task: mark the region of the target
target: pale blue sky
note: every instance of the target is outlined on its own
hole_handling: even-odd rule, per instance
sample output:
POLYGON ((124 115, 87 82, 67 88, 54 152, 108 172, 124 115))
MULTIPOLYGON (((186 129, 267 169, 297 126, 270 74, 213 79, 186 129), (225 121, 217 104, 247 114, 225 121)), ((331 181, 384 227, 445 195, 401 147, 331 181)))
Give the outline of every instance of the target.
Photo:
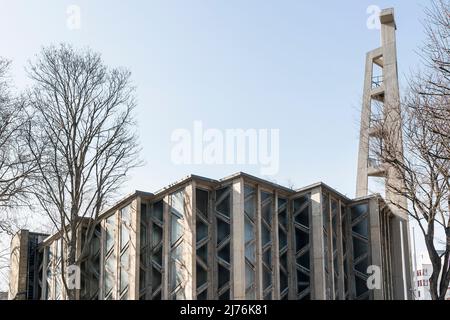
POLYGON ((367 6, 395 7, 398 30, 399 69, 401 82, 419 60, 414 51, 423 37, 420 21, 426 1, 379 1, 375 0, 323 1, 186 0, 136 1, 8 1, 0 0, 1 55, 13 60, 13 75, 19 89, 27 85, 23 65, 39 51, 41 46, 63 41, 79 46, 88 46, 102 54, 107 65, 128 67, 137 88, 138 104, 137 113, 145 166, 133 172, 123 191, 127 193, 135 189, 154 191, 190 173, 219 178, 240 170, 260 176, 259 166, 221 165, 173 165, 170 156, 172 131, 178 128, 192 129, 194 120, 201 120, 205 128, 268 128, 280 128, 280 173, 269 178, 285 185, 290 181, 298 188, 322 180, 350 197, 354 196, 358 137, 358 123, 364 71, 365 53, 379 45, 379 31, 367 29, 367 6), (69 30, 66 26, 66 9, 69 4, 79 5, 81 12, 81 30, 69 30))
POLYGON ((190 173, 219 178, 240 170, 259 176, 260 168, 256 166, 222 165, 174 165, 171 160, 171 133, 178 128, 192 129, 194 120, 201 120, 206 128, 280 129, 280 172, 268 178, 286 186, 290 180, 297 188, 322 180, 350 197, 354 197, 358 138, 358 123, 364 73, 365 53, 379 46, 379 31, 366 28, 368 6, 395 7, 398 30, 397 36, 400 80, 404 84, 406 75, 417 66, 419 59, 415 52, 424 36, 420 22, 427 0, 390 0, 304 1, 230 0, 91 1, 42 0, 38 1, 0 0, 0 55, 13 60, 12 75, 18 88, 23 89, 27 84, 24 68, 26 61, 39 52, 41 46, 66 42, 79 46, 88 46, 102 54, 106 63, 112 66, 126 66, 132 71, 138 99, 137 112, 143 159, 148 163, 133 172, 123 190, 124 194, 136 189, 154 191, 190 173), (73 3, 81 8, 81 30, 70 30, 66 27, 67 7, 73 3))
POLYGON ((63 41, 79 46, 88 46, 102 54, 106 62, 113 66, 126 66, 132 71, 138 97, 137 113, 145 166, 134 171, 123 193, 136 189, 153 191, 190 173, 219 178, 239 170, 259 175, 259 166, 221 165, 173 165, 170 156, 171 147, 170 134, 177 128, 192 129, 194 120, 201 120, 205 128, 268 128, 280 128, 280 174, 268 178, 287 185, 290 180, 297 188, 321 180, 350 196, 354 196, 358 134, 358 124, 363 78, 365 53, 379 45, 379 31, 367 29, 367 6, 395 7, 398 27, 399 70, 402 79, 419 61, 414 51, 423 37, 420 21, 426 1, 253 1, 208 0, 158 1, 6 1, 0 0, 1 55, 13 60, 13 75, 19 89, 27 84, 23 66, 42 46, 63 41), (71 30, 66 27, 66 9, 69 4, 79 5, 81 12, 81 30, 71 30))

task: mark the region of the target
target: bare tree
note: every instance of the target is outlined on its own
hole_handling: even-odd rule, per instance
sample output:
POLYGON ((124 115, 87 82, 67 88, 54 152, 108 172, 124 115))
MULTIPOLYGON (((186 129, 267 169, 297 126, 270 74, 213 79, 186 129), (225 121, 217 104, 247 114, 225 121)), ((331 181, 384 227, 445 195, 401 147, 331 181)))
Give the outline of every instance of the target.
POLYGON ((141 164, 138 158, 139 148, 135 131, 133 113, 135 106, 134 88, 130 82, 130 71, 119 68, 108 68, 103 62, 100 55, 89 50, 78 51, 67 45, 63 44, 57 47, 52 46, 43 49, 37 60, 28 66, 28 73, 34 84, 27 97, 32 118, 29 124, 29 148, 38 166, 38 171, 34 193, 40 206, 52 221, 56 229, 60 232, 65 245, 60 248, 65 261, 62 265, 63 282, 69 299, 76 299, 76 290, 68 290, 64 267, 70 265, 79 265, 88 252, 96 221, 101 212, 113 199, 117 191, 126 178, 129 170, 141 164), (85 228, 82 241, 78 241, 78 232, 81 227, 85 228), (82 244, 81 255, 76 255, 76 246, 82 244), (64 246, 68 252, 64 256, 64 246))
POLYGON ((401 104, 402 114, 386 114, 376 125, 380 126, 381 136, 372 140, 371 151, 380 161, 380 163, 389 165, 393 173, 399 176, 403 184, 385 186, 397 194, 406 197, 408 204, 406 208, 395 202, 390 203, 407 213, 417 222, 422 233, 433 268, 430 280, 430 292, 433 300, 444 299, 450 282, 450 221, 449 217, 450 199, 450 113, 449 94, 450 48, 449 44, 450 34, 450 4, 448 0, 435 0, 426 12, 427 19, 425 25, 427 41, 421 52, 425 69, 412 76, 409 89, 401 104), (397 150, 403 135, 403 154, 397 150), (443 235, 444 242, 438 238, 443 235), (391 123, 398 123, 397 127, 391 123))
POLYGON ((27 206, 27 195, 29 192, 30 182, 29 177, 35 168, 35 163, 26 151, 26 144, 25 129, 26 118, 22 101, 12 95, 11 91, 10 80, 8 73, 10 62, 0 58, 0 233, 6 233, 10 235, 16 230, 17 222, 12 210, 23 206, 27 206))

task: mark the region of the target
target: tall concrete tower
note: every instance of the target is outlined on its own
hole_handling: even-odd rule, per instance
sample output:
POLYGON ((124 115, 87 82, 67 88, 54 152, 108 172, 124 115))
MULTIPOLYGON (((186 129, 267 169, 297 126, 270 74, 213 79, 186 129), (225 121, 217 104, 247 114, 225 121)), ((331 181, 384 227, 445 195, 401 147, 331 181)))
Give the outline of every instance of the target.
POLYGON ((400 111, 400 102, 397 63, 396 40, 396 26, 393 8, 382 10, 380 14, 381 30, 381 46, 367 53, 366 60, 363 100, 361 120, 356 193, 356 197, 362 197, 368 195, 368 177, 382 177, 385 182, 385 199, 394 215, 390 219, 392 239, 402 244, 394 255, 402 257, 401 264, 392 266, 397 270, 396 274, 404 276, 395 278, 395 295, 397 299, 407 299, 411 297, 411 282, 412 276, 411 271, 409 241, 409 227, 407 213, 400 209, 397 205, 406 209, 407 203, 406 197, 398 195, 393 189, 401 188, 404 183, 400 173, 387 163, 382 163, 376 156, 372 155, 371 150, 372 143, 377 139, 376 146, 381 146, 381 153, 384 145, 388 142, 398 156, 402 158, 403 152, 400 111))

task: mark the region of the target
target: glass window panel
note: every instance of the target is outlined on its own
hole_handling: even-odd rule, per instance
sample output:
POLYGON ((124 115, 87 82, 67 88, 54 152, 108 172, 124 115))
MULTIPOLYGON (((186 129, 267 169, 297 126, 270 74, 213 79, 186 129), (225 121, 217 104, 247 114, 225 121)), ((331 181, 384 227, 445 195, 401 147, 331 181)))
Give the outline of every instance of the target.
POLYGON ((154 290, 158 289, 162 282, 162 276, 159 270, 154 267, 152 267, 152 289, 154 290))
POLYGON ((261 210, 262 216, 263 219, 269 224, 271 224, 272 218, 272 202, 270 201, 269 203, 264 205, 261 210))
POLYGON ((364 259, 362 259, 359 263, 355 265, 355 270, 356 270, 364 274, 367 274, 368 263, 368 259, 366 258, 364 259))
POLYGON ((184 191, 182 190, 177 192, 176 192, 171 195, 171 209, 174 214, 180 216, 180 217, 184 217, 184 191))
MULTIPOLYGON (((299 300, 311 300, 310 293, 309 293, 305 295, 299 300)), ((303 288, 309 288, 307 286, 303 288)), ((301 286, 300 286, 298 287, 303 287, 301 286)))
POLYGON ((172 214, 171 217, 172 217, 171 222, 171 245, 175 244, 182 236, 184 231, 183 228, 182 223, 181 225, 182 218, 174 214, 172 214))
POLYGON ((254 287, 249 289, 248 289, 246 293, 246 299, 249 300, 255 300, 255 291, 254 287))
POLYGON ((297 258, 297 263, 301 266, 308 270, 310 270, 310 255, 309 250, 307 251, 297 258))
POLYGON ((163 231, 162 228, 158 225, 154 223, 152 225, 152 246, 153 248, 157 246, 162 240, 163 234, 162 235, 163 231))
POLYGON ((279 223, 284 227, 287 228, 287 210, 285 209, 281 211, 278 216, 279 223))
POLYGON ((244 209, 245 213, 252 219, 254 219, 255 211, 255 198, 253 197, 250 198, 245 200, 244 209))
POLYGON ((198 257, 206 264, 207 264, 208 258, 207 260, 208 255, 207 244, 206 242, 203 246, 199 247, 197 247, 197 252, 196 252, 198 257))
POLYGON ((196 282, 197 288, 201 287, 203 285, 207 282, 207 271, 203 269, 204 268, 197 264, 196 269, 196 282))
POLYGON ((122 224, 121 227, 121 237, 120 241, 121 245, 121 249, 122 249, 127 245, 129 241, 130 235, 128 227, 124 224, 122 224))
POLYGON ((254 226, 252 222, 246 217, 245 217, 244 221, 245 237, 245 241, 246 243, 254 239, 254 226))
POLYGON ((183 257, 183 241, 176 246, 176 247, 172 249, 172 258, 177 260, 181 262, 183 257))
POLYGON ((107 273, 114 273, 115 269, 116 269, 115 264, 115 256, 113 253, 106 258, 105 267, 107 273))
MULTIPOLYGON (((95 273, 100 274, 100 254, 98 254, 93 260, 93 269, 95 273)), ((95 275, 96 277, 96 274, 95 275)))
POLYGON ((145 225, 141 223, 140 228, 140 243, 141 247, 145 247, 147 243, 147 229, 145 225))
POLYGON ((309 227, 309 207, 305 207, 302 211, 295 216, 295 221, 300 224, 306 227, 309 227))
POLYGON ((255 244, 253 243, 249 244, 248 243, 245 247, 245 256, 248 260, 254 264, 255 264, 255 244))
POLYGON ((158 291, 155 295, 154 293, 152 300, 161 300, 161 291, 158 291))
POLYGON ((352 226, 352 231, 366 238, 368 238, 368 220, 369 219, 365 218, 364 219, 355 225, 352 226))
POLYGON ((163 200, 157 201, 159 202, 154 203, 153 208, 153 217, 160 221, 161 223, 163 220, 163 200))
POLYGON ((267 250, 263 253, 263 261, 266 265, 270 267, 272 263, 271 250, 269 249, 267 250))
POLYGON ((207 290, 204 290, 204 291, 198 294, 197 295, 197 300, 207 300, 207 290))
POLYGON ((154 251, 153 257, 153 261, 154 261, 160 265, 161 267, 162 265, 162 247, 160 248, 155 252, 154 251))
POLYGON ((283 198, 278 198, 278 209, 279 209, 285 205, 287 204, 287 200, 283 198))
POLYGON ((255 195, 255 188, 252 187, 248 185, 245 185, 244 188, 244 196, 245 198, 249 197, 253 195, 255 195))
POLYGON ((182 279, 181 278, 181 268, 178 264, 177 262, 172 259, 171 260, 171 264, 170 281, 170 285, 171 291, 175 290, 176 287, 181 284, 182 279))
POLYGON ((296 249, 297 252, 301 250, 304 247, 309 244, 309 234, 306 232, 298 228, 295 228, 296 249))
POLYGON ((301 271, 297 269, 297 282, 303 284, 309 285, 310 278, 309 275, 308 275, 301 271))
POLYGON ((113 248, 114 244, 114 236, 115 220, 115 216, 113 215, 106 219, 106 251, 108 252, 113 248))
POLYGON ((205 217, 208 217, 208 202, 209 194, 207 191, 200 189, 196 189, 196 204, 197 210, 201 212, 205 217))
POLYGON ((356 295, 357 297, 363 294, 368 291, 368 289, 366 281, 357 276, 355 276, 355 283, 356 295))
POLYGON ((218 251, 218 256, 225 261, 229 263, 230 263, 230 246, 228 242, 223 248, 218 251))
POLYGON ((125 223, 129 224, 131 221, 131 212, 130 205, 127 205, 121 209, 121 219, 123 223, 125 223))
POLYGON ((146 273, 145 269, 141 268, 139 270, 139 281, 140 291, 141 291, 146 288, 146 273))
POLYGON ((263 202, 271 198, 272 196, 272 194, 267 192, 262 191, 261 194, 261 201, 263 202))
POLYGON ((217 189, 216 192, 216 198, 217 202, 220 198, 222 198, 224 194, 228 192, 229 187, 222 187, 224 188, 217 189))
POLYGON ((261 230, 262 246, 264 246, 270 242, 271 240, 271 236, 269 228, 263 223, 261 225, 261 230))
POLYGON ((230 217, 230 205, 229 201, 230 199, 228 195, 224 200, 217 205, 217 211, 224 215, 224 216, 229 217, 230 217))
POLYGON ((183 289, 179 289, 181 290, 178 290, 174 296, 174 299, 177 300, 184 300, 186 299, 185 295, 185 291, 183 289))
POLYGON ((309 202, 309 194, 305 195, 304 195, 294 200, 293 204, 294 208, 294 212, 298 211, 306 202, 309 202))
POLYGON ((129 260, 129 254, 127 249, 121 256, 120 259, 120 291, 122 292, 128 285, 128 280, 129 260))
POLYGON ((196 241, 198 242, 208 237, 208 226, 202 221, 198 218, 196 220, 196 241))
POLYGON ((279 229, 279 248, 280 250, 286 247, 287 245, 287 236, 285 232, 281 229, 279 229))
POLYGON ((255 271, 254 270, 247 262, 245 265, 245 278, 246 288, 248 288, 254 284, 255 271))
POLYGON ((228 194, 221 202, 220 199, 225 193, 229 193, 229 186, 224 188, 216 190, 216 203, 216 210, 224 215, 228 217, 230 216, 230 195, 228 194))
POLYGON ((287 271, 287 252, 286 252, 282 254, 280 256, 280 263, 287 271))
POLYGON ((253 221, 255 213, 256 209, 256 198, 255 189, 251 187, 245 185, 244 190, 244 196, 245 200, 244 205, 244 211, 253 221))
POLYGON ((229 282, 230 277, 230 273, 228 269, 223 266, 219 264, 218 267, 218 286, 219 290, 221 288, 229 282))
POLYGON ((280 287, 281 291, 285 291, 283 290, 287 289, 288 285, 288 278, 286 273, 282 272, 280 272, 280 287))
POLYGON ((271 286, 272 282, 272 273, 270 269, 269 269, 265 266, 263 266, 263 288, 264 290, 271 286))
POLYGON ((130 221, 130 207, 129 205, 121 209, 121 226, 120 224, 121 230, 120 229, 121 235, 120 242, 121 246, 121 249, 123 249, 129 241, 129 237, 130 237, 129 233, 130 221))
POLYGON ((114 275, 115 265, 115 258, 113 254, 106 259, 106 264, 105 269, 106 267, 105 278, 105 292, 108 293, 111 291, 114 285, 114 275))
POLYGON ((217 244, 221 243, 224 240, 229 236, 230 232, 230 225, 222 220, 221 219, 217 219, 217 244))
POLYGON ((141 221, 146 222, 144 223, 148 223, 148 220, 147 207, 146 203, 141 203, 140 209, 141 221))
POLYGON ((351 207, 351 217, 352 221, 356 219, 365 214, 368 210, 368 205, 365 203, 357 205, 351 207))
POLYGON ((330 210, 329 205, 330 207, 329 198, 328 196, 325 192, 322 197, 323 205, 322 203, 323 209, 322 207, 323 218, 323 222, 324 228, 328 230, 330 217, 330 210))
POLYGON ((223 294, 219 296, 219 300, 229 300, 230 298, 230 291, 228 290, 226 290, 223 294))
POLYGON ((353 245, 354 259, 356 259, 366 253, 368 253, 368 246, 366 242, 355 237, 353 237, 353 245))

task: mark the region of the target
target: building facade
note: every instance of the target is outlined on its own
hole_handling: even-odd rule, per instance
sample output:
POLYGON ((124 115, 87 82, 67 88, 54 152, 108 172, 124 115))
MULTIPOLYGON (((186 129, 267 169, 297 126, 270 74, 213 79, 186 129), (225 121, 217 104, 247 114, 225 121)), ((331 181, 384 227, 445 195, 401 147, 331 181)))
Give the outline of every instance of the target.
MULTIPOLYGON (((397 219, 379 195, 350 199, 321 182, 296 191, 241 172, 220 180, 215 180, 197 176, 190 176, 155 193, 137 191, 123 199, 100 216, 91 227, 94 231, 88 245, 89 251, 80 261, 81 282, 78 299, 138 299, 147 300, 170 299, 323 299, 404 299, 396 293, 398 275, 393 267, 400 258, 394 254, 396 245, 392 221, 397 219), (375 281, 369 279, 374 274, 375 281)), ((21 258, 12 260, 10 299, 66 299, 61 275, 63 241, 57 234, 47 237, 22 230, 12 240, 12 254, 21 258)), ((79 246, 83 241, 83 228, 80 229, 79 246)))

